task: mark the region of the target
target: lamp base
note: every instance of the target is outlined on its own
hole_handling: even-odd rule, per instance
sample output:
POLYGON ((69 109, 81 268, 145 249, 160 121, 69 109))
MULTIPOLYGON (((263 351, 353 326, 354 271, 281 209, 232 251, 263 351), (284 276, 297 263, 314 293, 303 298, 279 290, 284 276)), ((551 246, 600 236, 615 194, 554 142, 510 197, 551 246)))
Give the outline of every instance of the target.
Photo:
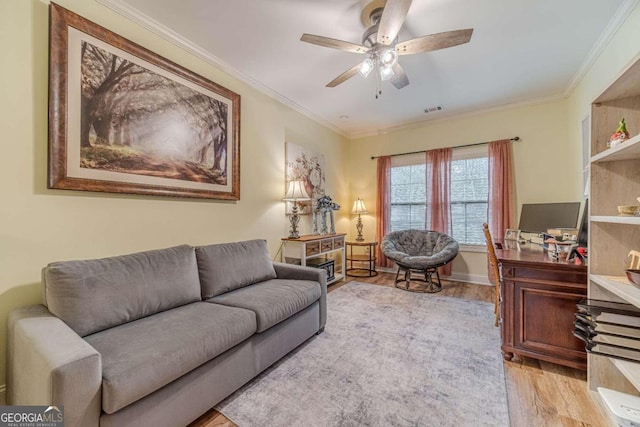
POLYGON ((364 240, 362 233, 363 229, 363 225, 362 223, 360 214, 358 214, 358 218, 356 226, 358 234, 355 240, 358 242, 363 242, 364 240))
POLYGON ((300 237, 298 230, 299 217, 297 204, 294 200, 292 209, 292 213, 290 217, 290 223, 291 227, 290 229, 290 233, 288 237, 290 239, 299 239, 300 237))

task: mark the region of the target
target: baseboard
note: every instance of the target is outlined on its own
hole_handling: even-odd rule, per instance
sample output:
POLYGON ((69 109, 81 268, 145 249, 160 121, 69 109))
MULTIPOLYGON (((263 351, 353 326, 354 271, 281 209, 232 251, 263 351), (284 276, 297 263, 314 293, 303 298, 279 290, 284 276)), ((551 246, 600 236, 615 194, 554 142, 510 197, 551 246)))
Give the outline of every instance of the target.
POLYGON ((453 272, 451 276, 441 276, 446 280, 476 284, 483 285, 491 286, 487 275, 474 275, 470 274, 460 273, 453 272))
POLYGON ((6 385, 2 384, 4 385, 0 385, 0 405, 6 405, 6 385))
MULTIPOLYGON (((492 286, 489 281, 487 275, 476 275, 464 273, 459 273, 453 272, 451 276, 441 276, 443 280, 448 280, 453 281, 492 286)), ((377 271, 391 273, 396 274, 396 268, 388 268, 376 267, 377 271)))

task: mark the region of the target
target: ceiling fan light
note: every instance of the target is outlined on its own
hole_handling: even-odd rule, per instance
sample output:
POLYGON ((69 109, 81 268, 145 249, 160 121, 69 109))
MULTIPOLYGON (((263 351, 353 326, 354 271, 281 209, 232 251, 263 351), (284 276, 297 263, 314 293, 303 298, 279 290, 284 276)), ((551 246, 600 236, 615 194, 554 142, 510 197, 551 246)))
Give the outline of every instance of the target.
POLYGON ((380 77, 382 81, 385 81, 391 79, 394 75, 395 74, 392 68, 390 67, 381 66, 379 67, 380 77))
POLYGON ((389 68, 393 67, 397 62, 398 60, 398 56, 397 52, 393 49, 384 49, 380 54, 380 61, 382 65, 389 68))
POLYGON ((365 78, 368 76, 374 67, 374 63, 373 62, 370 58, 367 58, 361 62, 357 70, 360 75, 365 78))

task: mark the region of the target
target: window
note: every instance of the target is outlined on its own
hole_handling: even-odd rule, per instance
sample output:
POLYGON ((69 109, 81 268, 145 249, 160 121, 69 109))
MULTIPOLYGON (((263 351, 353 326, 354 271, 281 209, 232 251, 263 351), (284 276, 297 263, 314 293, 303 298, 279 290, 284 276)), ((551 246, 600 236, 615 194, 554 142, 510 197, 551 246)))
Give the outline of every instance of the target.
MULTIPOLYGON (((482 225, 487 219, 488 197, 488 158, 486 145, 454 150, 451 167, 451 198, 452 232, 454 238, 461 244, 474 245, 485 245, 482 225)), ((391 178, 391 212, 390 225, 391 231, 413 228, 424 229, 426 221, 426 207, 425 176, 426 168, 423 154, 392 157, 391 178)))
POLYGON ((463 156, 457 157, 455 149, 451 167, 451 198, 452 232, 454 238, 462 244, 477 245, 484 245, 485 241, 482 224, 487 221, 488 199, 488 159, 485 145, 485 149, 483 157, 476 157, 479 153, 461 153, 463 156))

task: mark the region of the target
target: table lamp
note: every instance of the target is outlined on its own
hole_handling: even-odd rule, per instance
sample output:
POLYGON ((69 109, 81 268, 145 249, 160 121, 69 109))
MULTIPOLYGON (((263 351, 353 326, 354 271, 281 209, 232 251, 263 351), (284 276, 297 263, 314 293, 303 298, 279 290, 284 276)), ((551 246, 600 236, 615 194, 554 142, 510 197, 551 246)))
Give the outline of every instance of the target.
POLYGON ((356 227, 358 232, 357 236, 355 240, 359 242, 365 241, 362 234, 363 229, 363 225, 361 219, 361 214, 367 214, 368 212, 365 205, 364 201, 359 198, 354 202, 353 207, 351 213, 353 214, 357 214, 358 216, 356 227))
POLYGON ((311 200, 305 189, 303 181, 299 180, 293 180, 289 182, 287 191, 283 200, 293 202, 292 212, 290 216, 290 222, 291 226, 289 238, 292 239, 297 239, 300 237, 297 228, 299 220, 297 201, 311 200))

